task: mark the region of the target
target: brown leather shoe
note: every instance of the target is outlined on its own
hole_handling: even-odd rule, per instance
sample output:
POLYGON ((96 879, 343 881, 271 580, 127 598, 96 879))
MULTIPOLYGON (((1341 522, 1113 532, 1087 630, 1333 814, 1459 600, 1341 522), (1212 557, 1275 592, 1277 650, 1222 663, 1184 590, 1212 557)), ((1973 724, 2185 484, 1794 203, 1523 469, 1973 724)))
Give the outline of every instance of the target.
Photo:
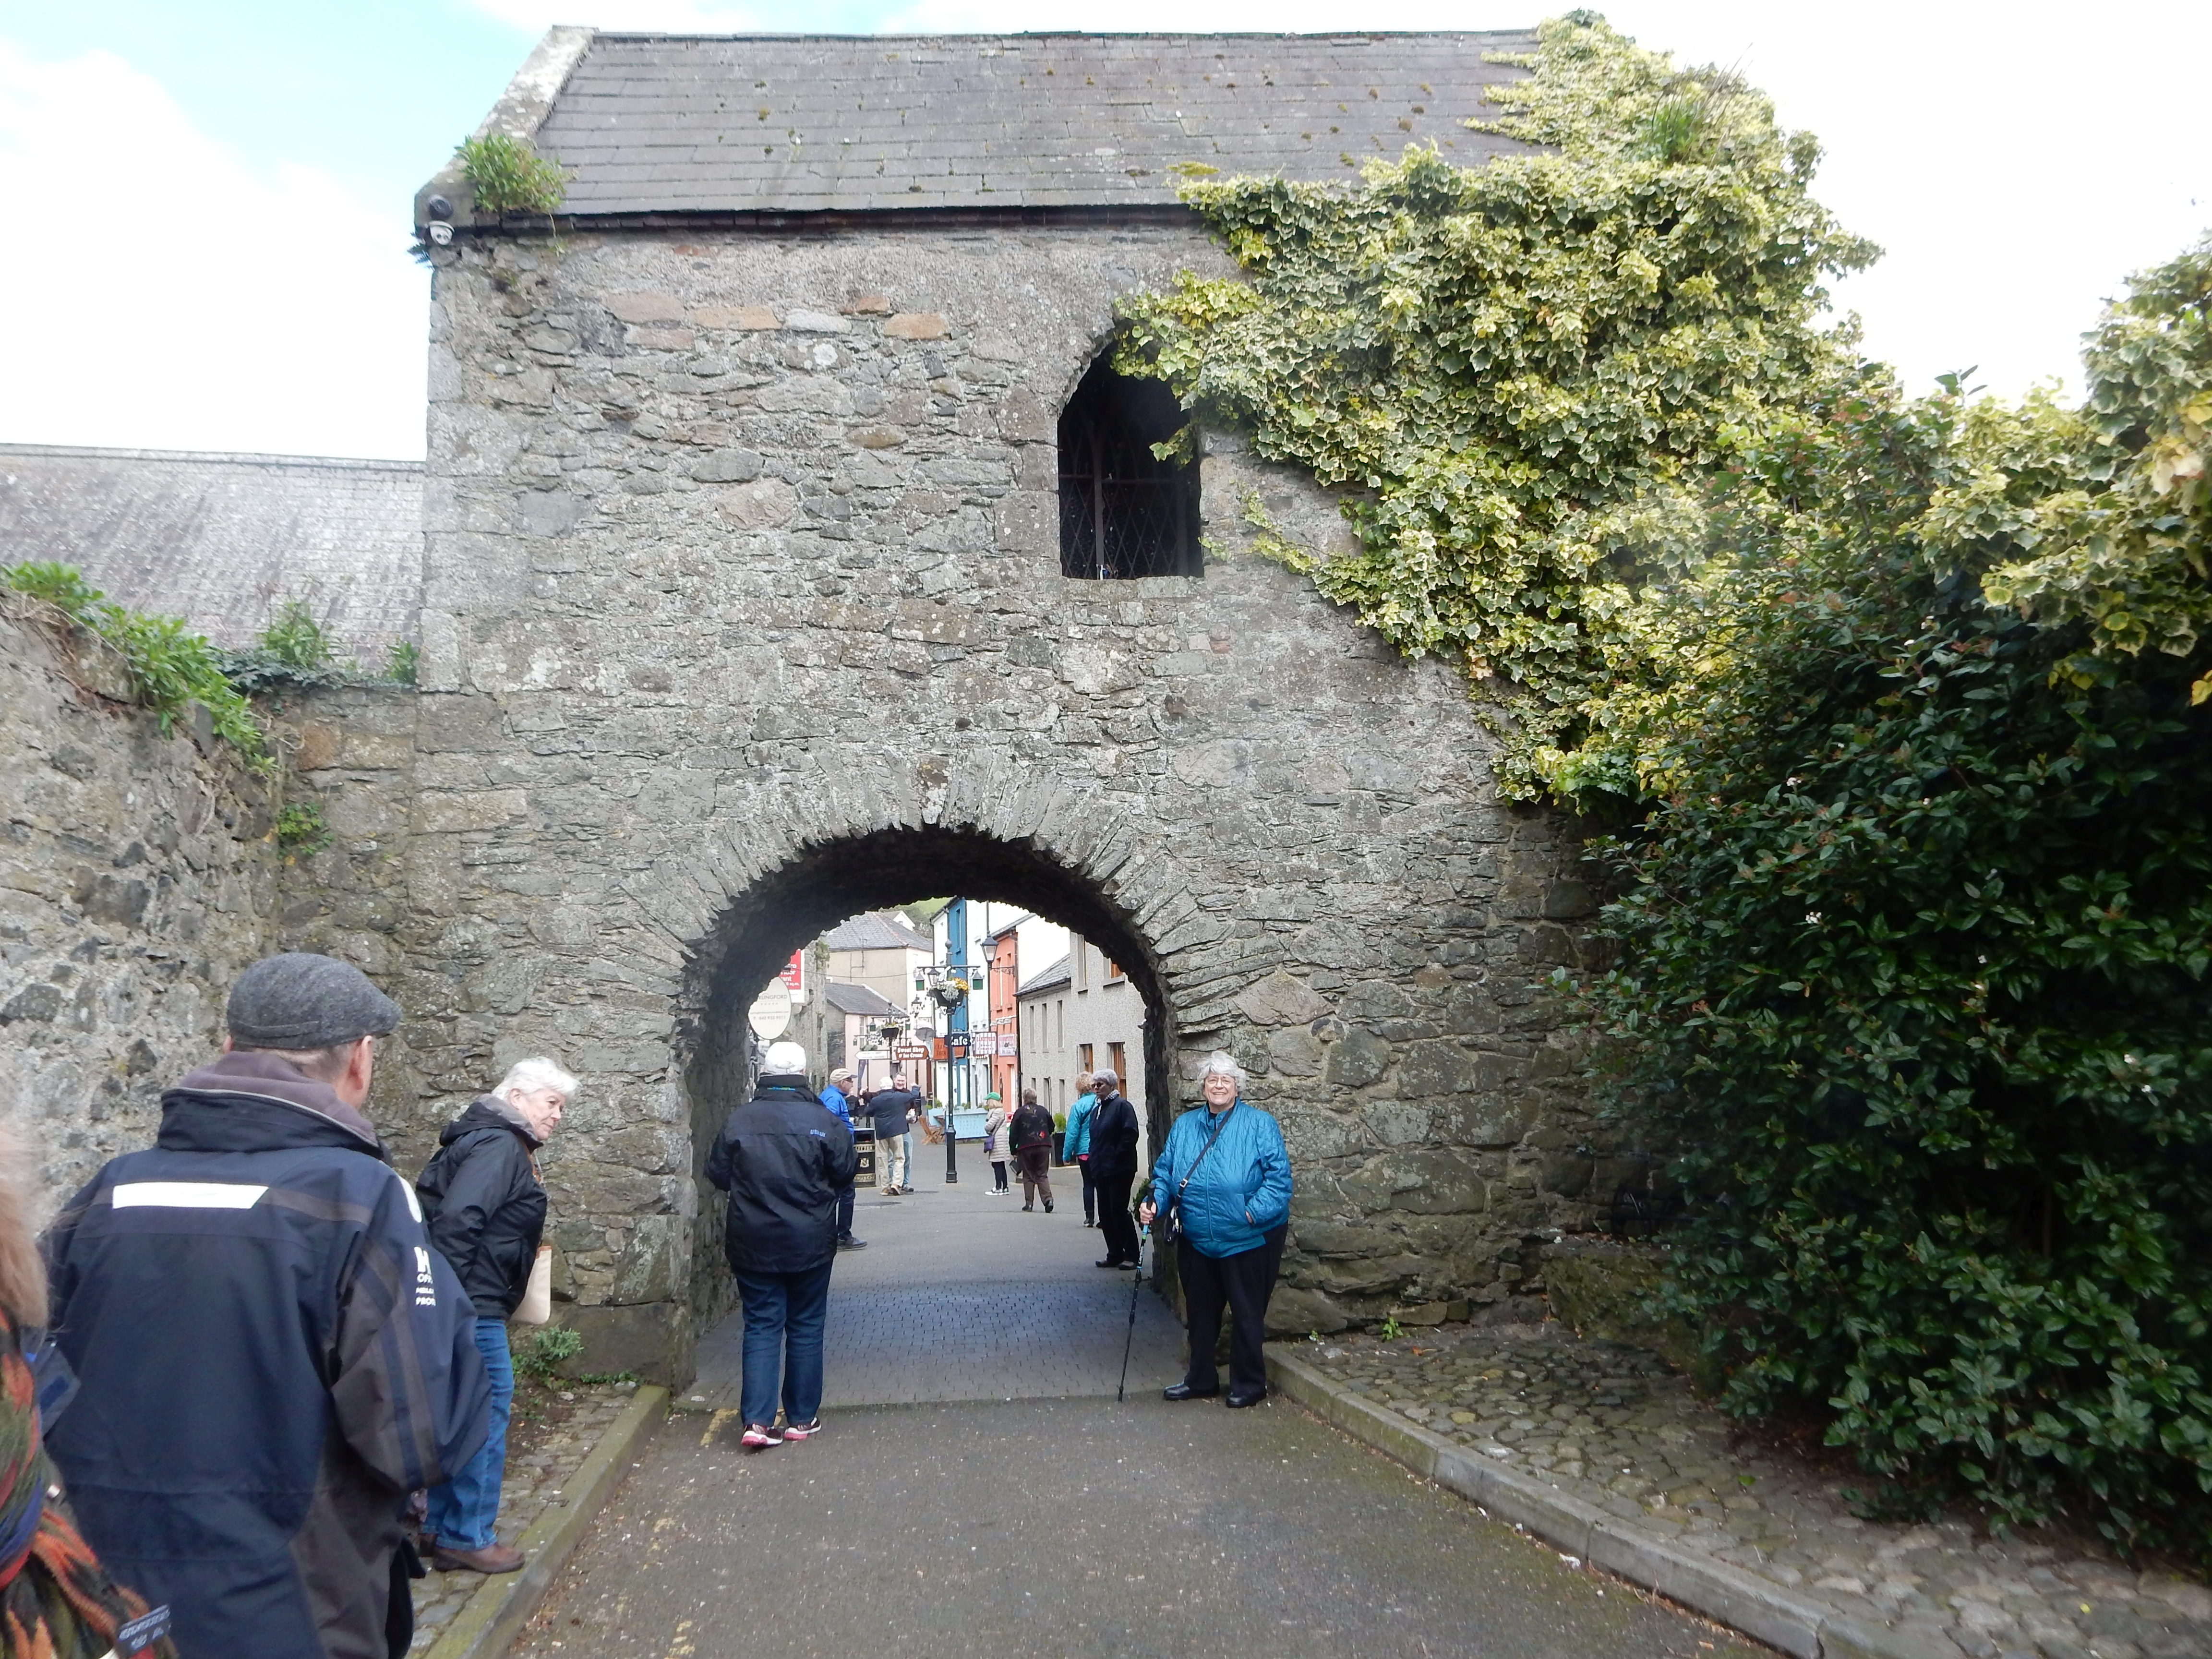
POLYGON ((480 1549, 469 1550, 450 1549, 440 1545, 433 1553, 431 1568, 441 1572, 467 1571, 489 1575, 497 1575, 518 1571, 526 1562, 522 1553, 513 1547, 495 1541, 480 1549))

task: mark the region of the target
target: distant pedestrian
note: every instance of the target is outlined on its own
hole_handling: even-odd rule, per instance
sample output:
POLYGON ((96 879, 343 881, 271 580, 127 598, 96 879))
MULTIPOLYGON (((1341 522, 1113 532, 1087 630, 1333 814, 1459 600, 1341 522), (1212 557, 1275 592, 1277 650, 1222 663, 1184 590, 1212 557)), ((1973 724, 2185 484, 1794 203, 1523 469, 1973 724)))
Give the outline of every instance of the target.
POLYGON ((1031 1211, 1041 1196, 1045 1213, 1053 1213, 1054 1203, 1048 1176, 1053 1128, 1052 1115, 1039 1104, 1034 1090, 1024 1090, 1008 1125, 1008 1133, 1021 1176, 1024 1198, 1024 1211, 1031 1211))
POLYGON ((1010 1192, 1008 1179, 1008 1115, 1000 1093, 994 1091, 984 1097, 987 1108, 985 1127, 984 1149, 994 1172, 993 1194, 1004 1194, 1010 1192))
POLYGON ((879 1195, 886 1196, 915 1191, 908 1182, 910 1120, 921 1101, 903 1073, 895 1074, 889 1088, 877 1091, 867 1103, 874 1123, 879 1195))
MULTIPOLYGON (((854 1127, 849 1103, 857 1085, 852 1070, 841 1068, 831 1072, 829 1082, 818 1097, 821 1104, 832 1112, 845 1126, 849 1136, 854 1127)), ((866 1242, 858 1240, 852 1232, 857 1193, 850 1181, 838 1197, 836 1214, 836 1245, 838 1249, 854 1249, 866 1248, 866 1242)))
POLYGON ((1098 1104, 1091 1073, 1079 1073, 1075 1080, 1079 1095, 1067 1110, 1062 1153, 1064 1160, 1077 1166, 1081 1180, 1085 1228, 1097 1225, 1097 1188, 1089 1153, 1091 1121, 1098 1104))
POLYGON ((1138 1168, 1139 1122, 1133 1105, 1121 1094, 1119 1076, 1109 1069, 1097 1072, 1093 1082, 1098 1102, 1089 1125, 1089 1156, 1099 1206, 1100 1228, 1105 1238, 1107 1255, 1095 1264, 1099 1267, 1133 1270, 1138 1266, 1139 1245, 1128 1201, 1138 1168))
POLYGON ((1148 1225, 1161 1211, 1174 1217, 1177 1266, 1188 1318, 1188 1363, 1184 1380, 1163 1391, 1169 1401, 1212 1397, 1220 1392, 1215 1353, 1224 1304, 1233 1316, 1228 1407, 1255 1406, 1267 1395, 1262 1352, 1266 1312, 1283 1255, 1292 1182, 1285 1142, 1272 1115, 1240 1099, 1246 1073, 1231 1056, 1217 1051, 1201 1077, 1206 1110, 1186 1112, 1176 1121, 1153 1166, 1150 1193, 1137 1215, 1148 1225))
POLYGON ((70 1202, 47 1234, 54 1330, 82 1387, 47 1442, 76 1498, 86 1535, 118 1578, 173 1612, 177 1647, 193 1659, 354 1659, 406 1652, 412 1628, 404 1500, 466 1466, 485 1439, 491 1401, 471 1301, 427 1234, 412 1185, 395 1171, 362 1107, 371 1088, 377 1038, 397 1026, 399 1011, 355 967, 322 956, 289 952, 253 963, 231 988, 224 1054, 165 1093, 157 1147, 112 1158, 70 1202))
POLYGON ((741 1296, 744 1323, 741 1401, 744 1447, 757 1451, 817 1433, 823 1371, 823 1336, 831 1272, 836 1259, 838 1199, 854 1182, 858 1160, 849 1129, 807 1088, 805 1049, 794 1042, 769 1044, 754 1100, 732 1111, 706 1159, 704 1176, 727 1195, 725 1250, 741 1296))
MULTIPOLYGON (((84 1659, 115 1650, 118 1629, 149 1611, 140 1596, 113 1582, 81 1534, 43 1448, 42 1437, 67 1403, 72 1385, 46 1331, 48 1295, 44 1267, 31 1228, 32 1164, 11 1133, 0 1130, 0 1654, 84 1659)), ((154 1659, 176 1659, 173 1645, 164 1638, 143 1650, 154 1659)))
POLYGON ((530 1285, 549 1205, 536 1154, 551 1135, 578 1086, 577 1079, 548 1058, 517 1061, 495 1089, 476 1100, 440 1133, 440 1146, 416 1182, 433 1242, 457 1273, 475 1311, 475 1341, 492 1386, 491 1428, 482 1449, 451 1480, 430 1491, 424 1530, 433 1541, 433 1567, 441 1571, 509 1572, 524 1565, 521 1552, 495 1537, 514 1378, 506 1325, 530 1285))

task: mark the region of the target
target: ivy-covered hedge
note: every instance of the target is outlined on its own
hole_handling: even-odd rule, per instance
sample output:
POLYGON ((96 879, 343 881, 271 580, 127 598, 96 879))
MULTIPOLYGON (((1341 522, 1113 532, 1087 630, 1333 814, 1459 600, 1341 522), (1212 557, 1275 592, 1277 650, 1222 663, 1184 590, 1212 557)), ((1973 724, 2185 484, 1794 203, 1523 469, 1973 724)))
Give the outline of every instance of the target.
POLYGON ((1786 1402, 1832 1411, 1831 1437, 1924 1498, 1964 1490, 2015 1522, 2072 1505, 2122 1539, 2203 1550, 2212 1507, 2212 707, 2191 702, 2197 655, 2097 656, 2081 623, 2040 626, 1983 598, 1992 550, 1929 544, 1928 507, 1961 472, 1971 414, 1949 398, 1905 406, 1878 395, 1814 410, 1743 457, 1743 481, 1715 507, 1731 566, 1698 599, 1729 619, 1726 656, 1704 681, 1675 688, 1664 741, 1668 793, 1606 849, 1622 883, 1603 922, 1621 955, 1587 993, 1615 1039, 1628 1086, 1686 1154, 1674 1168, 1692 1203, 1673 1255, 1676 1304, 1713 1332, 1734 1408, 1759 1413, 1786 1402))
POLYGON ((1547 147, 1468 172, 1416 151, 1350 191, 1234 179, 1188 189, 1242 265, 1240 281, 1184 283, 1131 305, 1122 364, 1164 374, 1193 408, 1346 489, 1359 550, 1331 560, 1275 538, 1269 547, 1407 650, 1455 653, 1504 744, 1501 782, 1613 818, 1610 969, 1577 992, 1610 1042, 1619 1099, 1656 1119, 1691 1201, 1668 1294, 1711 1334, 1737 1411, 1809 1405, 1906 1504, 1966 1493, 2014 1522, 2069 1509, 2121 1540, 2212 1556, 2212 241, 2139 278, 2094 337, 2086 402, 1975 400, 1958 385, 1915 401, 1819 320, 1821 277, 1868 256, 1811 198, 1812 143, 1777 131, 1765 100, 1726 73, 1678 70, 1579 12, 1544 25, 1530 79, 1503 91, 1499 130, 1547 147))

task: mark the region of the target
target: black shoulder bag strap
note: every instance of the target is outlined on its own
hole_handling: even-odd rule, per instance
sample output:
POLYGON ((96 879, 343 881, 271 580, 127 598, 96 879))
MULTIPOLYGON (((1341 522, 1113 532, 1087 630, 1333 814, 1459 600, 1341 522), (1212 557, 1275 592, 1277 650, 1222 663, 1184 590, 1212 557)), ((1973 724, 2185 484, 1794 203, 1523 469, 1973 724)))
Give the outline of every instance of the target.
POLYGON ((1173 1200, 1162 1217, 1160 1231, 1163 1243, 1173 1244, 1181 1236, 1179 1212, 1184 1193, 1215 1146, 1238 1102, 1232 1102, 1231 1106, 1220 1115, 1203 1149, 1177 1186, 1173 1200))

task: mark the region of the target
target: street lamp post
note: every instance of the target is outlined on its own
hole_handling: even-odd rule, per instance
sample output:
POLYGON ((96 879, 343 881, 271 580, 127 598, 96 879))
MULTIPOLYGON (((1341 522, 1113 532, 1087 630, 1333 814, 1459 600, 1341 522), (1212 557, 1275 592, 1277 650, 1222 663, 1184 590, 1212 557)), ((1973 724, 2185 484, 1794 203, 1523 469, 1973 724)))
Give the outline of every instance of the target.
POLYGON ((945 1130, 947 1155, 945 1184, 957 1184, 957 1133, 954 1114, 958 1102, 960 1075, 966 1063, 966 1033, 952 1031, 950 1016, 964 1004, 968 994, 965 981, 950 970, 932 986, 929 994, 947 1014, 947 1098, 945 1109, 945 1130), (956 1045, 963 1051, 957 1054, 953 1054, 956 1045))

